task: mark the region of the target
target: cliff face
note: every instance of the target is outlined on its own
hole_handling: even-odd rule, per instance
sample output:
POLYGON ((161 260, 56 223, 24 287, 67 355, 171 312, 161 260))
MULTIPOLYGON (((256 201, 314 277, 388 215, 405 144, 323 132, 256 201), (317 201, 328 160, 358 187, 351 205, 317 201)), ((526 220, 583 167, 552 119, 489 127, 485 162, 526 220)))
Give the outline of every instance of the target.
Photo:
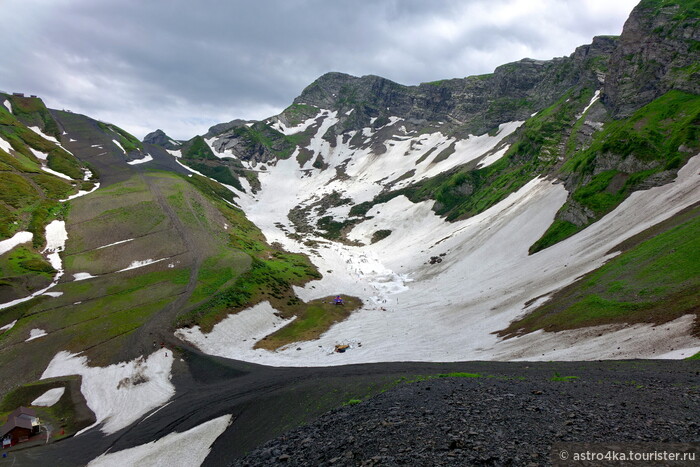
MULTIPOLYGON (((444 80, 412 86, 405 86, 377 76, 356 77, 336 72, 325 74, 306 88, 293 102, 298 105, 305 104, 319 108, 337 110, 341 119, 336 128, 337 133, 358 130, 371 125, 374 118, 397 116, 406 120, 408 124, 418 128, 443 122, 448 125, 449 130, 465 136, 469 134, 482 134, 508 121, 525 120, 534 112, 550 105, 572 86, 595 87, 603 79, 607 62, 617 42, 616 37, 595 37, 592 44, 579 47, 571 56, 545 61, 526 59, 500 66, 491 74, 444 80), (349 115, 344 115, 351 109, 355 110, 349 115)), ((284 113, 279 118, 286 119, 284 113)))
POLYGON ((625 24, 619 43, 611 57, 609 75, 605 85, 604 101, 615 117, 624 117, 630 115, 636 110, 670 90, 675 89, 696 94, 700 93, 700 29, 699 25, 700 1, 643 0, 633 11, 625 24))

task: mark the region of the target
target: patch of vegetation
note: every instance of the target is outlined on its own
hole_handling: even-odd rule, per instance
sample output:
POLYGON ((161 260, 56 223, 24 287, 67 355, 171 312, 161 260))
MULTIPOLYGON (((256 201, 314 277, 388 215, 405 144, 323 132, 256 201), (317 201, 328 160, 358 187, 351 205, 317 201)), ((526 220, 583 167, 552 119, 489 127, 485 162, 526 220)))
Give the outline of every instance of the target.
POLYGON ((351 399, 344 403, 344 405, 354 405, 358 404, 362 402, 360 399, 351 399))
POLYGON ((451 372, 451 373, 442 374, 438 374, 437 377, 440 378, 480 378, 484 376, 478 373, 455 372, 451 372))
POLYGON ((315 116, 319 113, 319 109, 317 107, 310 105, 298 103, 291 105, 282 112, 286 118, 289 127, 297 126, 306 120, 315 116))
POLYGON ((562 376, 558 373, 555 372, 554 376, 550 379, 551 381, 564 382, 568 382, 573 381, 580 378, 577 376, 562 376))
MULTIPOLYGON (((549 301, 526 316, 515 321, 497 334, 508 337, 527 333, 540 329, 551 332, 605 324, 624 323, 628 324, 641 323, 663 324, 687 314, 700 314, 697 304, 700 302, 700 208, 694 208, 691 219, 644 241, 559 292, 549 301)), ((700 320, 696 320, 695 333, 700 335, 700 320)))
POLYGON ((391 235, 392 231, 387 229, 383 229, 377 231, 373 233, 371 240, 372 244, 376 243, 386 238, 390 235, 391 235))
POLYGON ((529 248, 529 253, 533 254, 557 243, 573 235, 582 229, 580 227, 568 221, 563 221, 555 218, 555 220, 542 237, 529 248))
POLYGON ((284 346, 295 342, 310 341, 318 338, 335 324, 348 318, 353 311, 360 308, 363 304, 359 298, 344 296, 344 305, 335 305, 332 297, 314 300, 308 303, 301 302, 288 304, 283 313, 283 317, 296 316, 295 320, 257 342, 254 348, 261 348, 269 350, 276 350, 284 346))
POLYGON ((183 149, 182 156, 184 160, 208 160, 217 161, 220 159, 215 156, 213 152, 202 136, 195 136, 191 141, 187 143, 183 149))
POLYGON ((186 164, 195 170, 221 183, 232 186, 242 191, 243 191, 243 188, 238 180, 227 166, 221 165, 210 165, 202 162, 186 161, 186 164))
POLYGON ((13 110, 13 114, 22 122, 28 126, 38 126, 44 133, 57 139, 60 139, 60 131, 57 124, 40 98, 22 97, 11 95, 4 95, 10 102, 13 110))
MULTIPOLYGON (((700 96, 673 90, 667 93, 640 109, 628 118, 608 123, 603 129, 594 135, 594 140, 588 148, 570 158, 561 168, 565 174, 579 174, 583 181, 571 194, 571 198, 592 211, 596 216, 583 225, 573 226, 558 219, 530 249, 531 254, 566 238, 583 229, 617 207, 633 192, 639 189, 649 177, 662 171, 675 170, 684 165, 690 157, 700 149, 700 96), (611 155, 622 159, 633 158, 653 168, 627 174, 615 169, 598 172, 596 167, 600 158, 611 155), (618 187, 612 182, 616 179, 625 179, 618 187), (679 151, 682 146, 688 149, 683 152, 679 151)), ((567 209, 566 205, 560 209, 558 216, 567 209)))
POLYGON ((98 121, 97 124, 103 131, 113 134, 127 153, 134 151, 139 151, 143 149, 142 143, 134 136, 115 125, 98 121))

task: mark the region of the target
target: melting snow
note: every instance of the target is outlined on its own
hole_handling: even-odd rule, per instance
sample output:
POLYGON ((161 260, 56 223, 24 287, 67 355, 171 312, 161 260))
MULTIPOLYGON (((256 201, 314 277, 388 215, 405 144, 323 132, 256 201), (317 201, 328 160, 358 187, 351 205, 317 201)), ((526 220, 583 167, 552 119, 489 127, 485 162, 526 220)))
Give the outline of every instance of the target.
POLYGON ((33 406, 44 406, 49 407, 55 405, 60 399, 63 395, 65 391, 65 387, 61 387, 57 388, 54 388, 47 391, 43 394, 34 400, 31 404, 33 406))
POLYGON ((163 258, 156 260, 151 259, 141 260, 143 261, 136 260, 132 262, 129 266, 123 269, 116 271, 117 272, 121 272, 139 268, 144 267, 148 265, 160 262, 168 259, 170 258, 163 258))
POLYGON ((34 155, 36 157, 39 159, 44 161, 47 160, 48 156, 46 153, 36 150, 30 146, 28 146, 30 150, 34 155))
POLYGON ((101 430, 107 434, 111 434, 131 424, 150 411, 166 403, 175 393, 175 389, 170 381, 173 353, 167 349, 160 349, 152 354, 146 359, 140 357, 129 362, 123 362, 105 367, 92 367, 87 365, 87 357, 63 351, 56 354, 42 375, 41 379, 77 374, 82 376, 81 390, 89 407, 95 414, 97 420, 95 424, 83 431, 103 423, 101 430))
POLYGON ((51 284, 45 288, 35 292, 26 297, 14 300, 0 305, 0 309, 7 308, 29 300, 37 296, 44 294, 56 285, 63 274, 62 263, 59 252, 64 250, 67 234, 64 221, 55 220, 46 226, 45 235, 47 242, 47 247, 41 252, 47 254, 47 258, 52 266, 57 272, 51 284))
POLYGON ((36 133, 43 138, 47 140, 58 144, 59 143, 57 139, 55 137, 47 135, 44 133, 42 131, 39 127, 33 126, 35 127, 28 127, 28 128, 36 133))
POLYGON ((4 332, 12 328, 17 322, 17 320, 15 320, 1 327, 0 328, 0 332, 4 332))
POLYGON ((84 190, 79 190, 78 193, 69 196, 68 198, 60 200, 60 202, 64 202, 69 201, 76 198, 84 196, 91 193, 95 191, 100 187, 100 183, 99 182, 94 185, 92 189, 88 191, 84 190))
POLYGON ((125 243, 130 242, 134 240, 134 238, 130 238, 130 239, 123 240, 112 243, 95 248, 97 250, 109 247, 114 246, 125 243))
POLYGON ((73 181, 73 179, 67 175, 57 171, 51 169, 47 167, 42 167, 42 170, 46 172, 50 173, 63 179, 73 181))
POLYGON ((7 109, 11 114, 12 112, 12 106, 9 100, 6 99, 3 103, 3 104, 7 109))
POLYGON ((4 139, 2 138, 0 138, 0 148, 9 154, 11 149, 12 151, 13 149, 11 145, 11 144, 4 139))
POLYGON ((122 145, 117 141, 114 138, 112 141, 125 155, 126 153, 126 152, 122 145))
MULTIPOLYGON (((634 193, 610 214, 576 235, 534 255, 528 255, 528 248, 546 231, 568 195, 563 185, 537 178, 485 212, 464 221, 449 223, 431 211, 432 202, 413 203, 401 196, 372 208, 368 214, 374 217, 356 225, 348 237, 368 244, 373 233, 382 228, 393 231, 386 240, 364 247, 348 246, 319 239, 318 254, 301 242, 290 239, 278 226, 294 231, 285 217, 291 208, 336 190, 358 202, 369 199, 382 188, 375 182, 391 170, 370 170, 386 156, 395 157, 393 151, 377 156, 362 150, 348 152, 339 144, 323 156, 337 163, 353 156, 346 169, 351 181, 332 180, 332 170, 305 177, 293 157, 260 174, 262 189, 257 195, 241 195, 241 204, 248 217, 261 228, 269 242, 280 242, 287 250, 306 253, 325 277, 294 290, 305 301, 339 293, 359 296, 366 305, 315 341, 298 343, 276 352, 252 349, 254 342, 284 323, 276 321, 270 304, 261 304, 223 320, 205 337, 198 328, 177 331, 179 336, 197 344, 204 352, 263 364, 305 366, 383 361, 439 361, 443 360, 648 358, 662 355, 679 356, 670 349, 689 353, 700 345, 700 340, 690 334, 691 319, 685 317, 663 326, 639 325, 620 330, 611 329, 595 340, 587 329, 561 333, 538 333, 504 341, 493 334, 521 315, 527 301, 564 287, 614 256, 605 254, 615 245, 671 216, 700 199, 700 155, 691 158, 673 183, 634 193), (329 355, 326 350, 343 341, 363 342, 349 353, 329 355), (429 258, 439 256, 443 261, 428 265, 429 258), (357 167, 364 158, 364 169, 357 167)), ((481 148, 459 158, 484 155, 483 148, 493 148, 501 138, 487 143, 476 137, 467 140, 481 148)), ((423 141, 433 138, 428 147, 435 147, 436 136, 422 135, 423 141)))
POLYGON ((584 108, 582 112, 576 116, 577 119, 581 118, 595 102, 599 99, 601 90, 596 90, 588 105, 584 108))
POLYGON ((40 338, 47 335, 47 333, 45 330, 37 328, 33 328, 35 329, 31 329, 29 334, 29 338, 26 339, 25 342, 28 342, 38 338, 40 338))
POLYGON ((87 467, 138 466, 198 466, 202 464, 208 455, 215 440, 225 431, 232 421, 232 415, 224 415, 181 433, 173 432, 155 441, 145 444, 115 452, 103 454, 89 463, 87 467))
POLYGON ((49 296, 55 298, 59 297, 63 295, 63 292, 46 292, 42 295, 49 296))
POLYGON ((4 240, 0 241, 0 255, 1 255, 11 250, 20 244, 29 242, 33 240, 33 233, 25 231, 21 231, 16 233, 11 238, 4 240))
POLYGON ((85 272, 81 272, 73 274, 74 280, 75 281, 80 281, 89 279, 97 277, 98 276, 94 276, 89 273, 85 272))
POLYGON ((153 158, 150 154, 146 154, 144 158, 132 160, 126 163, 130 165, 135 165, 145 163, 153 160, 153 158))

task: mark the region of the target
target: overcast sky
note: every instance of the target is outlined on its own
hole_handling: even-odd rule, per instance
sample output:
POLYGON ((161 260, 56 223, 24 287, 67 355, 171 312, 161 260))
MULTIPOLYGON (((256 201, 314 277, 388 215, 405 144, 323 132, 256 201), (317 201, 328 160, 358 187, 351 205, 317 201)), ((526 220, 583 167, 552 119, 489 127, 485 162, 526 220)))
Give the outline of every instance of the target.
POLYGON ((0 90, 38 94, 52 108, 67 109, 117 124, 140 138, 159 127, 174 138, 186 139, 205 132, 209 126, 236 118, 260 119, 279 113, 312 81, 329 70, 358 75, 375 74, 406 84, 492 72, 497 65, 525 58, 547 59, 571 54, 576 46, 589 43, 594 35, 619 34, 636 0, 253 0, 0 0, 2 54, 0 58, 0 90))

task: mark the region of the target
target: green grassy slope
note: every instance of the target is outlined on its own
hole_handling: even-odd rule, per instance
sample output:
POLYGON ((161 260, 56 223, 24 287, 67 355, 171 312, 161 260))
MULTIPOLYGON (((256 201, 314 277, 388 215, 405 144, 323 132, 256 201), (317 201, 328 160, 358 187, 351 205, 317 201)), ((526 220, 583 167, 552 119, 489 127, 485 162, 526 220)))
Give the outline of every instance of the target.
MULTIPOLYGON (((552 299, 528 315, 515 321, 498 334, 504 336, 511 336, 536 330, 557 331, 604 324, 639 323, 639 322, 661 324, 690 313, 700 318, 700 206, 691 210, 641 236, 647 238, 604 265, 554 295, 552 299)), ((700 336, 700 319, 696 319, 695 334, 700 336)))
POLYGON ((89 181, 83 181, 85 165, 55 142, 45 138, 28 128, 30 126, 37 127, 50 137, 60 138, 58 125, 40 99, 0 94, 0 101, 10 101, 13 113, 0 104, 0 138, 12 147, 6 150, 0 149, 0 240, 6 239, 21 231, 28 231, 34 234, 33 242, 0 256, 0 304, 21 297, 50 283, 54 271, 40 253, 45 244, 44 234, 46 225, 54 219, 64 219, 69 207, 59 201, 82 189, 90 189, 94 185, 89 181), (64 179, 45 171, 44 166, 72 177, 73 181, 64 179), (36 155, 45 157, 45 161, 36 155))

